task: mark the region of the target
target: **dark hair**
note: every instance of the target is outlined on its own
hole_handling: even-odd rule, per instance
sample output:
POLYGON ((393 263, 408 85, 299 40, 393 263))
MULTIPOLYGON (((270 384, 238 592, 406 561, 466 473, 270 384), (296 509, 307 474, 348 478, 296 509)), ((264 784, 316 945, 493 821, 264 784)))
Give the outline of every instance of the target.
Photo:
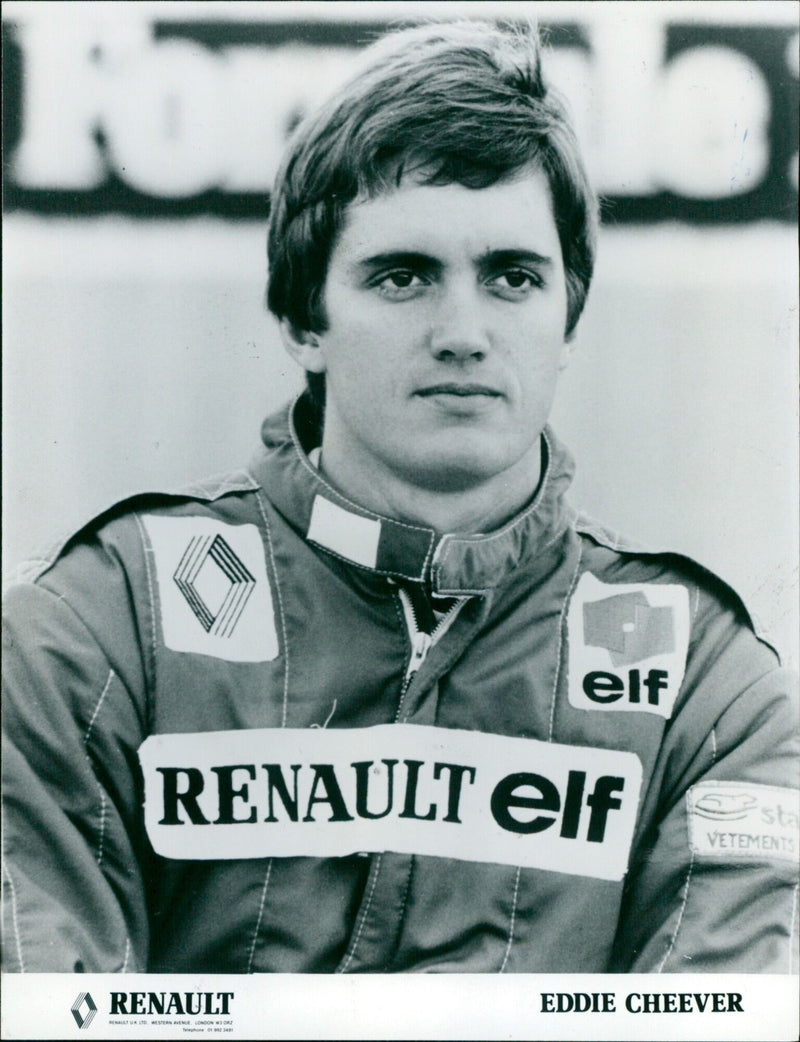
MULTIPOLYGON (((425 184, 457 183, 480 189, 514 176, 525 167, 541 168, 548 178, 566 278, 567 306, 566 336, 572 334, 584 305, 593 273, 598 204, 588 181, 575 135, 562 98, 542 81, 540 37, 533 25, 503 27, 481 22, 455 22, 421 26, 388 35, 365 53, 366 66, 296 130, 277 176, 273 193, 268 243, 269 273, 266 304, 277 317, 288 321, 296 331, 322 332, 326 327, 324 289, 329 259, 348 204, 357 198, 370 198, 396 188, 404 173, 412 172, 425 184)), ((320 406, 324 398, 324 375, 308 373, 309 387, 320 406)))

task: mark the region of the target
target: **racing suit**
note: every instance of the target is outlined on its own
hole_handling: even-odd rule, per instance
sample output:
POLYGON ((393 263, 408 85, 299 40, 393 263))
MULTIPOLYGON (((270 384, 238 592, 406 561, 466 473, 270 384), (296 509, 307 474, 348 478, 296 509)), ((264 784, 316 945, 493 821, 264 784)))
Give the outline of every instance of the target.
POLYGON ((261 446, 250 468, 175 495, 147 494, 115 506, 29 569, 8 593, 5 635, 5 967, 22 971, 147 971, 791 972, 797 921, 796 727, 792 680, 754 631, 742 603, 727 586, 685 556, 637 550, 577 514, 564 499, 572 461, 548 428, 542 435, 543 476, 532 503, 502 528, 486 535, 449 535, 376 515, 345 499, 308 460, 315 435, 305 397, 264 422, 261 446), (323 837, 352 828, 344 847, 323 837), (266 751, 246 756, 242 742, 253 739, 266 751), (382 774, 382 788, 367 790, 372 771, 382 774), (491 774, 484 805, 476 794, 491 774), (303 839, 277 839, 282 827, 303 839))

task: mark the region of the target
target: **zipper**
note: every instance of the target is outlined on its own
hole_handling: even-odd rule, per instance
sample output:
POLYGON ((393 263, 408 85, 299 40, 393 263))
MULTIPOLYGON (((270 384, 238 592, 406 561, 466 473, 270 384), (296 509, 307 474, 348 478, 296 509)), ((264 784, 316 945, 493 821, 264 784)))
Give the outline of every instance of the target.
POLYGON ((402 586, 398 586, 398 593, 403 610, 412 650, 410 659, 406 671, 402 691, 404 695, 414 675, 422 666, 430 649, 446 632, 452 624, 461 608, 468 598, 459 598, 449 611, 436 625, 430 634, 420 630, 413 604, 408 593, 402 586))
POLYGON ((412 652, 405 676, 406 686, 409 681, 422 665, 433 642, 431 635, 419 631, 412 635, 412 652))

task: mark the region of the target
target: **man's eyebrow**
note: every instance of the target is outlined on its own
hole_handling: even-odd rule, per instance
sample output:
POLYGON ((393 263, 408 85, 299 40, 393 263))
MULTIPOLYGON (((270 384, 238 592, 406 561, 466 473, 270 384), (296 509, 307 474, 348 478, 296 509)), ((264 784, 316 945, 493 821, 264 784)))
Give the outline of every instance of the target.
POLYGON ((487 269, 527 263, 542 267, 550 267, 554 264, 552 258, 526 248, 510 248, 512 249, 488 250, 478 257, 477 262, 480 269, 487 269))
MULTIPOLYGON (((388 250, 359 259, 356 263, 357 268, 368 273, 391 268, 406 268, 429 271, 441 271, 445 266, 441 260, 422 251, 400 250, 388 250)), ((530 249, 520 247, 491 250, 487 250, 474 259, 476 267, 479 271, 486 271, 525 263, 545 268, 553 266, 552 258, 530 249)))
POLYGON ((430 270, 440 270, 443 266, 441 261, 430 255, 419 251, 404 251, 388 251, 368 256, 357 261, 357 267, 362 270, 371 271, 395 267, 404 268, 412 268, 430 270))

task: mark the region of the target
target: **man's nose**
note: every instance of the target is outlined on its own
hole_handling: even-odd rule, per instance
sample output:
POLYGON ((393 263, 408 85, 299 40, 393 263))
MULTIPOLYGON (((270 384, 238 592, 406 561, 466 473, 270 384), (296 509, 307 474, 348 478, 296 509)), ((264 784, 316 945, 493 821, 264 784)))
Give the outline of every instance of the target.
POLYGON ((436 308, 430 332, 430 351, 440 361, 464 362, 470 360, 483 360, 490 348, 490 339, 486 319, 485 302, 481 302, 479 286, 467 287, 455 287, 443 293, 436 308))

